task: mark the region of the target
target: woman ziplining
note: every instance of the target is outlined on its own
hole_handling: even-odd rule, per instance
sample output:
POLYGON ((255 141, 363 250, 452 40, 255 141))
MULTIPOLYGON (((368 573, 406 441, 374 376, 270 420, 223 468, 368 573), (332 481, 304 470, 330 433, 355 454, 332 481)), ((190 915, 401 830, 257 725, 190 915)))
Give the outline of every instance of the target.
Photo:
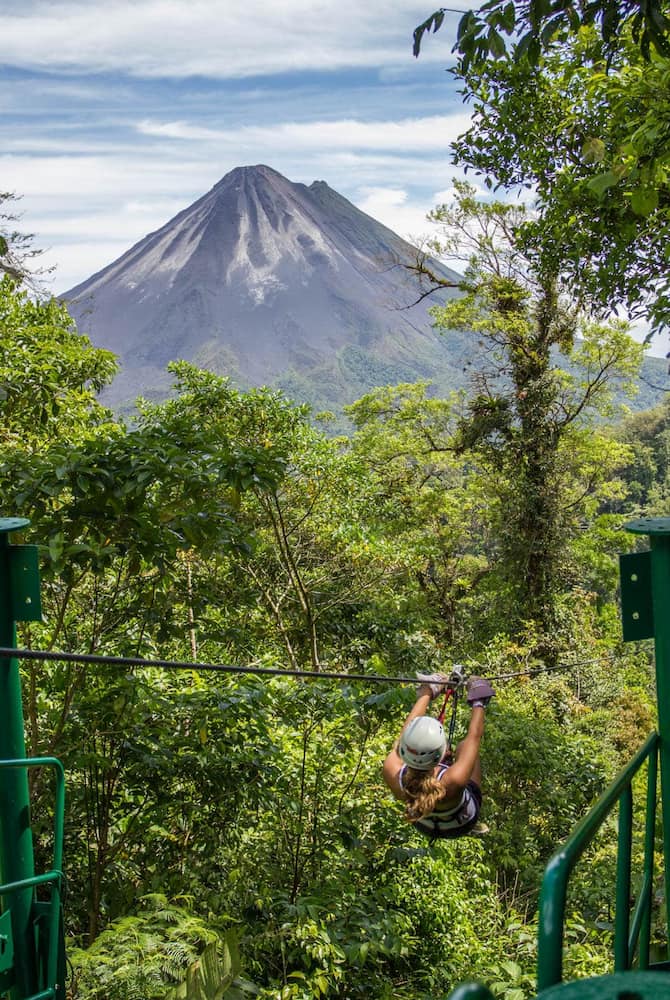
POLYGON ((456 697, 452 679, 442 674, 418 675, 420 683, 415 704, 404 722, 399 739, 384 761, 383 777, 395 798, 406 804, 405 818, 430 839, 449 839, 486 832, 479 820, 482 800, 479 751, 484 729, 485 710, 494 693, 492 686, 482 677, 471 677, 466 684, 466 699, 472 711, 467 735, 451 754, 451 732, 447 741, 441 719, 426 715, 429 704, 442 693, 456 697))

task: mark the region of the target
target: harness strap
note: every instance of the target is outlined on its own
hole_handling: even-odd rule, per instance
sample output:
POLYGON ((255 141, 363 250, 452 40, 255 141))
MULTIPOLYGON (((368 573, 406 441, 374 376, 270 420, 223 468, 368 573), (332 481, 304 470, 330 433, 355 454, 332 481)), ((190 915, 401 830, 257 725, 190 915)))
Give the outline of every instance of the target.
POLYGON ((438 721, 443 724, 445 719, 448 702, 452 699, 451 715, 448 728, 447 741, 447 752, 450 756, 453 751, 452 746, 456 722, 456 716, 458 704, 458 689, 450 687, 446 689, 445 698, 442 708, 438 716, 438 721))
POLYGON ((454 693, 454 689, 450 687, 446 689, 444 701, 441 709, 439 714, 437 718, 440 723, 444 723, 446 712, 447 705, 451 697, 454 693))

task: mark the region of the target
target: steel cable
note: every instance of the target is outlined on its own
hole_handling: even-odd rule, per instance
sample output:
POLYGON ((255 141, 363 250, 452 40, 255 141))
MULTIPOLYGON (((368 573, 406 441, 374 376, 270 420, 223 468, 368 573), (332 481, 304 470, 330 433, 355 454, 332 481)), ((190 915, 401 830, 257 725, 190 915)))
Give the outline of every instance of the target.
MULTIPOLYGON (((417 684, 417 677, 410 677, 309 670, 263 667, 246 665, 219 664, 161 659, 151 659, 65 652, 61 651, 44 651, 6 647, 0 647, 0 659, 8 657, 38 661, 58 661, 74 663, 106 665, 110 666, 204 671, 261 676, 280 676, 325 680, 336 680, 391 684, 417 684)), ((534 676, 538 674, 570 669, 602 661, 603 657, 593 659, 541 667, 493 676, 486 675, 489 681, 505 681, 524 676, 534 676)))

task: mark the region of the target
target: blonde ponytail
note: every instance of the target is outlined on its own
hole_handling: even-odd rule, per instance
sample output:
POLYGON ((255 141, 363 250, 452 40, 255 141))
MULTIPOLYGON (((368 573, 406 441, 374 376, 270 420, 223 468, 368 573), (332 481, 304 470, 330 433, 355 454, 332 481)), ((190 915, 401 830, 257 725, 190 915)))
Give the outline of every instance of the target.
POLYGON ((408 766, 403 776, 403 788, 408 798, 404 817, 410 822, 414 822, 433 812, 439 800, 444 797, 444 787, 434 776, 432 771, 423 771, 414 769, 408 766))

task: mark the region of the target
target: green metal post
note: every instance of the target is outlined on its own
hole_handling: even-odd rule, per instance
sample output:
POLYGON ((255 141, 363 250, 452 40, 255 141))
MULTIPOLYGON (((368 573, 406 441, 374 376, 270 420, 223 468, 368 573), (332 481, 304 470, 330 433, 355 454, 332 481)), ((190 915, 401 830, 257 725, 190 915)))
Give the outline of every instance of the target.
POLYGON ((627 786, 622 793, 619 803, 619 825, 617 867, 615 936, 614 942, 615 972, 624 971, 629 968, 630 895, 631 879, 632 835, 633 800, 631 787, 627 786))
MULTIPOLYGON (((29 811, 29 792, 27 772, 22 768, 0 769, 0 883, 9 883, 34 877, 33 845, 29 811)), ((37 974, 32 912, 33 889, 28 888, 3 898, 3 908, 10 908, 15 961, 16 982, 10 993, 11 1000, 17 1000, 35 994, 37 989, 37 974)), ((0 658, 0 759, 25 759, 24 724, 18 659, 0 658)), ((30 521, 20 518, 2 518, 0 522, 0 644, 5 647, 16 648, 16 604, 13 590, 12 547, 9 542, 9 533, 27 527, 30 521)))
POLYGON ((655 645, 655 665, 658 711, 658 728, 660 739, 660 766, 664 853, 666 926, 670 926, 670 518, 644 518, 624 525, 629 532, 650 536, 650 563, 653 622, 653 634, 655 645))
POLYGON ((650 952, 651 914, 653 887, 655 825, 656 815, 657 752, 649 757, 647 788, 643 882, 641 892, 643 899, 641 905, 642 920, 640 927, 639 964, 640 971, 649 969, 650 952))

